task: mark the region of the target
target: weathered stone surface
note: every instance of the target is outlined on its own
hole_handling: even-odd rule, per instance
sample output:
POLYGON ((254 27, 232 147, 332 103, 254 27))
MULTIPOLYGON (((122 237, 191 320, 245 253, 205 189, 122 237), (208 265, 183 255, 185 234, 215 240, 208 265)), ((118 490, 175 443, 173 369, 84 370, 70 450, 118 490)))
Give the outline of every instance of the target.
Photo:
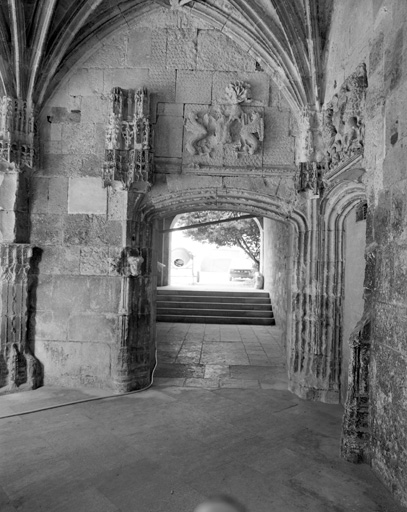
POLYGON ((61 245, 63 236, 62 227, 62 217, 54 214, 32 214, 31 217, 32 226, 31 237, 31 242, 40 246, 47 245, 61 245))
POLYGON ((236 44, 223 34, 214 30, 203 30, 198 32, 198 44, 197 69, 205 70, 224 71, 255 71, 255 60, 250 56, 242 52, 236 44))
POLYGON ((111 314, 111 316, 91 314, 80 314, 69 317, 68 334, 70 341, 95 342, 108 343, 114 343, 116 338, 116 316, 111 314))
POLYGON ((108 221, 103 217, 95 215, 73 214, 66 217, 64 223, 64 243, 68 245, 120 245, 122 236, 121 227, 121 223, 117 221, 108 221))
POLYGON ((107 40, 103 41, 101 46, 83 65, 84 68, 99 68, 104 69, 112 67, 125 67, 125 58, 127 50, 127 46, 129 35, 126 29, 117 34, 107 40))
POLYGON ((108 247, 84 247, 80 249, 80 274, 85 275, 107 275, 109 270, 109 251, 108 247))
POLYGON ((145 86, 150 81, 148 68, 125 68, 109 69, 104 72, 104 95, 108 97, 113 87, 120 87, 126 89, 137 89, 145 86))
POLYGON ((182 154, 182 135, 184 123, 183 118, 174 116, 158 116, 155 134, 155 152, 158 157, 180 157, 182 154))
POLYGON ((184 29, 168 29, 167 34, 166 65, 169 69, 174 68, 179 70, 186 69, 196 69, 196 61, 197 49, 196 45, 197 33, 196 29, 184 29))
POLYGON ((36 348, 38 356, 43 363, 46 369, 44 377, 44 382, 49 385, 54 384, 64 385, 69 387, 81 385, 99 387, 109 387, 110 381, 111 355, 111 350, 108 345, 101 343, 63 343, 56 341, 39 341, 36 348))
POLYGON ((68 193, 68 180, 63 177, 52 177, 48 178, 34 177, 31 181, 31 196, 30 200, 31 210, 32 213, 44 213, 57 214, 61 215, 66 213, 67 209, 68 193))
POLYGON ((79 269, 80 251, 79 247, 56 247, 46 246, 43 251, 41 257, 40 267, 43 274, 79 274, 79 269))
POLYGON ((67 176, 79 174, 82 166, 82 155, 73 155, 51 154, 43 153, 41 156, 41 166, 36 174, 50 176, 67 176))
POLYGON ((135 27, 129 31, 128 40, 128 44, 126 54, 126 67, 148 68, 150 65, 152 50, 152 34, 151 30, 139 28, 135 27))
POLYGON ((387 46, 385 53, 384 71, 385 81, 385 85, 388 90, 391 91, 397 87, 401 81, 404 71, 402 66, 403 54, 403 28, 400 28, 395 34, 394 40, 387 46))
POLYGON ((146 85, 149 91, 153 95, 155 95, 156 101, 159 101, 173 103, 175 102, 176 76, 175 70, 164 70, 154 68, 150 69, 148 75, 148 81, 146 85))
POLYGON ((289 111, 281 111, 275 108, 265 109, 265 136, 263 146, 263 165, 282 164, 294 164, 294 140, 290 132, 291 124, 290 117, 291 115, 289 111))
POLYGON ((118 185, 114 187, 110 187, 107 189, 108 199, 108 204, 107 208, 108 216, 108 220, 112 220, 121 221, 127 219, 127 201, 128 195, 127 191, 121 189, 121 185, 118 185))
POLYGON ((69 181, 68 208, 68 213, 71 214, 85 213, 90 214, 105 214, 107 210, 107 194, 106 189, 103 188, 100 178, 71 178, 69 181))
MULTIPOLYGON (((89 278, 88 283, 89 289, 91 290, 89 306, 89 310, 95 313, 117 314, 120 308, 122 278, 116 275, 108 278, 102 277, 93 277, 89 278)), ((112 256, 113 248, 109 248, 109 255, 112 256)))
POLYGON ((212 93, 212 81, 213 73, 202 71, 196 71, 180 70, 177 72, 176 93, 176 103, 184 103, 207 104, 211 103, 212 93))
MULTIPOLYGON (((65 312, 58 310, 53 310, 42 311, 38 310, 36 314, 36 328, 35 332, 36 340, 41 341, 52 340, 67 341, 68 325, 68 316, 65 312)), ((41 354, 36 353, 41 359, 41 354)))
POLYGON ((103 69, 95 69, 81 68, 69 79, 69 96, 90 96, 96 93, 102 93, 104 84, 103 75, 103 69))
POLYGON ((0 208, 3 210, 13 210, 16 204, 17 195, 18 187, 18 177, 17 173, 2 173, 3 180, 0 186, 0 208))
POLYGON ((62 132, 62 144, 60 153, 65 154, 84 154, 95 153, 95 125, 92 123, 81 123, 79 126, 71 124, 64 124, 62 132))
POLYGON ((167 30, 153 30, 151 38, 151 60, 150 58, 151 65, 150 69, 164 69, 166 66, 167 37, 167 30))
POLYGON ((383 64, 383 60, 384 54, 383 56, 384 46, 384 36, 383 31, 377 35, 374 41, 371 48, 369 56, 369 74, 373 74, 376 70, 380 70, 380 68, 383 64))

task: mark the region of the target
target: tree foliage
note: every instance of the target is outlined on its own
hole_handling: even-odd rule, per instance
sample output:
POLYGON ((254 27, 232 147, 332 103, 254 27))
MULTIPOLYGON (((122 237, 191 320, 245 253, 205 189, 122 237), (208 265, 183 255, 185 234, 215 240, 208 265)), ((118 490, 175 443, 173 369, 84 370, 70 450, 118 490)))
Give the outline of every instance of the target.
MULTIPOLYGON (((259 228, 254 219, 244 219, 225 223, 209 225, 183 231, 187 236, 196 241, 210 243, 214 244, 218 247, 240 247, 254 263, 258 267, 260 263, 260 233, 259 228)), ((180 227, 195 224, 215 221, 237 217, 245 214, 236 212, 210 211, 202 211, 183 214, 179 218, 176 227, 180 227)))

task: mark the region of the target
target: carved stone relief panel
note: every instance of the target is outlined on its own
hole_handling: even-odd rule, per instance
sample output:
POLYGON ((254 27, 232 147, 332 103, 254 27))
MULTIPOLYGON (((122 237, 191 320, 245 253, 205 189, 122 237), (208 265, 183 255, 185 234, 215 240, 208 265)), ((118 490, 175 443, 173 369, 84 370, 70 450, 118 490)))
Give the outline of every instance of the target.
POLYGON ((323 132, 323 137, 325 145, 325 157, 327 169, 333 169, 357 154, 363 153, 365 128, 364 119, 366 88, 368 84, 365 64, 361 64, 353 74, 347 78, 338 92, 327 105, 324 113, 323 132))
POLYGON ((191 156, 204 155, 211 159, 217 147, 223 148, 233 152, 235 160, 247 155, 252 156, 259 152, 262 143, 264 139, 264 115, 260 109, 242 108, 241 103, 250 103, 250 84, 237 80, 226 87, 224 104, 208 107, 198 112, 194 111, 188 112, 185 121, 187 136, 186 149, 191 156))

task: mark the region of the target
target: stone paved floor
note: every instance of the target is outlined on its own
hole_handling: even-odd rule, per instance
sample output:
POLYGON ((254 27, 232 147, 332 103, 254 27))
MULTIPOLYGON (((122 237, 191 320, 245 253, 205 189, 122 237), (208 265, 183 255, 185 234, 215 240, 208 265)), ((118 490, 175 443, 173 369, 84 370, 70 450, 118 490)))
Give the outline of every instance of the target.
MULTIPOLYGON (((402 512, 366 465, 354 465, 345 462, 338 457, 342 407, 302 401, 286 391, 271 389, 200 389, 156 384, 155 388, 141 393, 80 404, 0 420, 0 511, 5 512, 190 512, 205 495, 220 491, 233 494, 245 502, 251 512, 360 512, 402 512)), ((0 416, 25 410, 89 397, 89 391, 52 388, 42 389, 0 397, 0 416)))
POLYGON ((165 323, 159 322, 157 328, 158 366, 156 372, 157 382, 161 384, 175 384, 181 386, 215 388, 238 388, 287 389, 285 354, 281 339, 281 331, 274 326, 165 323))

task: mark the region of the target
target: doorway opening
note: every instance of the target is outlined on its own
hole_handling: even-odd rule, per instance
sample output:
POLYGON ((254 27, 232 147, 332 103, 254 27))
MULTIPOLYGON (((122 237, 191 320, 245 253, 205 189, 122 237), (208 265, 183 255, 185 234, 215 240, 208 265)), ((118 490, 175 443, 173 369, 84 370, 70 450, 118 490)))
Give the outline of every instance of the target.
MULTIPOLYGON (((282 286, 286 293, 289 280, 279 280, 272 274, 274 251, 264 252, 265 246, 271 246, 276 226, 284 223, 237 211, 202 210, 197 212, 178 213, 174 216, 163 219, 160 224, 158 249, 159 265, 157 305, 157 332, 158 366, 156 374, 159 379, 170 379, 178 385, 192 386, 266 388, 287 389, 286 350, 281 327, 276 325, 270 297, 271 286, 282 286), (267 234, 263 233, 266 225, 267 234)), ((279 236, 276 247, 283 252, 280 259, 288 269, 290 237, 288 225, 284 244, 279 236)))
POLYGON ((211 289, 218 290, 222 289, 253 288, 262 289, 262 284, 259 279, 262 265, 262 243, 263 239, 262 228, 263 219, 254 216, 238 212, 210 210, 179 214, 167 220, 167 226, 162 229, 161 254, 163 261, 159 263, 159 286, 189 287, 193 286, 197 289, 211 289))

